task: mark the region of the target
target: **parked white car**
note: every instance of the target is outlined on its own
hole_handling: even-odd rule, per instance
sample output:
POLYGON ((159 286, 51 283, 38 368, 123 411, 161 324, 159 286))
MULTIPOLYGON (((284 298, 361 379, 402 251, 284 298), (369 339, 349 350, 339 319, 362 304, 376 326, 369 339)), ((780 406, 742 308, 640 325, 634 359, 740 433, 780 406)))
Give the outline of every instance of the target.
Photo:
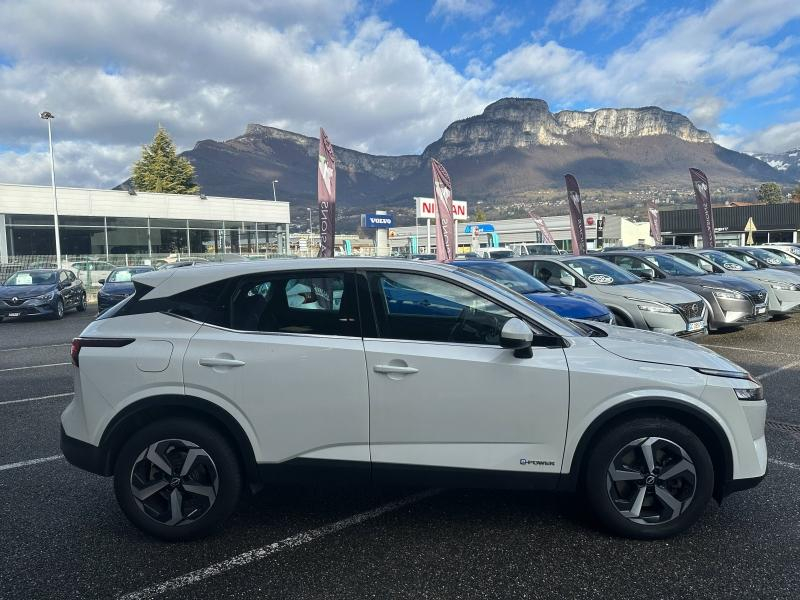
POLYGON ((476 250, 479 258, 496 259, 508 258, 514 256, 514 250, 507 247, 487 247, 476 250))
POLYGON ((76 393, 62 415, 61 447, 70 463, 113 479, 121 509, 136 526, 164 540, 187 540, 208 534, 234 510, 244 483, 254 487, 279 481, 324 479, 468 486, 494 486, 579 491, 609 531, 636 538, 663 538, 683 531, 700 517, 708 501, 758 484, 766 473, 765 404, 761 385, 741 368, 709 350, 670 336, 600 324, 571 323, 500 285, 456 266, 414 261, 351 258, 256 262, 150 272, 134 278, 136 293, 99 317, 72 344, 76 393))

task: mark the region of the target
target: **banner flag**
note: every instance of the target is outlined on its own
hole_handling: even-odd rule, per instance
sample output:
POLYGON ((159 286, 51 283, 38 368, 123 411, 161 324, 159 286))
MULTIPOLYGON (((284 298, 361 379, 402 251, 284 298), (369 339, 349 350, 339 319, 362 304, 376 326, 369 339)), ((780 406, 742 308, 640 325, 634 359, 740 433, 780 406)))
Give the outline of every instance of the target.
POLYGON ((698 211, 698 217, 703 244, 703 248, 713 248, 715 245, 715 239, 713 215, 708 178, 700 169, 690 168, 689 170, 695 194, 698 211))
POLYGON ((320 128, 320 138, 318 158, 318 196, 320 243, 319 257, 334 257, 335 226, 336 177, 335 156, 332 147, 324 129, 320 128))
POLYGON ((529 214, 532 219, 537 227, 541 235, 542 242, 552 244, 556 244, 553 236, 549 229, 546 225, 543 219, 531 211, 529 211, 529 214))
POLYGON ((650 227, 650 235, 654 240, 656 245, 661 244, 660 214, 654 203, 649 203, 647 208, 650 227))
POLYGON ((572 244, 572 254, 583 255, 587 253, 587 246, 585 226, 583 214, 579 187, 575 177, 569 173, 565 177, 570 216, 570 220, 572 244))
POLYGON ((433 177, 434 195, 436 207, 436 261, 443 262, 455 259, 455 248, 456 240, 455 221, 452 214, 452 187, 450 177, 443 165, 435 159, 431 159, 433 177))

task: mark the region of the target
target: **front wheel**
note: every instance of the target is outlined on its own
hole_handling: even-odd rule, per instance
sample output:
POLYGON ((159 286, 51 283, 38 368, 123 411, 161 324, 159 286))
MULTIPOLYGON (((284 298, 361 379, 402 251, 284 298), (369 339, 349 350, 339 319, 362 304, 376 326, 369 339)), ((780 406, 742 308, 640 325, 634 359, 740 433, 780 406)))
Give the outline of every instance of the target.
POLYGON ((114 472, 114 490, 121 508, 132 523, 145 532, 166 541, 183 541, 204 537, 220 526, 236 507, 242 487, 242 472, 237 456, 224 436, 204 423, 188 419, 170 418, 150 424, 133 435, 124 445, 117 459, 114 472))
POLYGON ((59 320, 63 319, 65 310, 63 301, 60 297, 57 301, 55 312, 51 314, 51 318, 55 320, 59 320))
POLYGON ((670 537, 686 530, 698 520, 711 497, 714 485, 714 473, 713 464, 706 448, 697 436, 685 426, 668 418, 654 417, 636 419, 619 424, 608 431, 592 447, 584 475, 584 485, 592 509, 603 525, 612 532, 623 536, 641 539, 660 539, 670 537))
POLYGON ((87 297, 85 292, 83 293, 82 293, 81 297, 75 309, 79 312, 85 312, 87 308, 87 297))

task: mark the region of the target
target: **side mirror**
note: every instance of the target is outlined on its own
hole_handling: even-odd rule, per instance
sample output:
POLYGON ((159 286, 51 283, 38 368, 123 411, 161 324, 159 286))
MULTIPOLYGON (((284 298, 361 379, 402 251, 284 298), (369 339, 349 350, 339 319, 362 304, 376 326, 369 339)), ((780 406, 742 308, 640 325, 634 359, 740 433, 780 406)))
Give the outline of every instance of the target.
POLYGON ((566 275, 561 275, 560 280, 561 284, 570 289, 574 288, 576 284, 576 280, 575 280, 574 276, 568 274, 566 275))
POLYGON ((701 262, 700 265, 701 268, 708 273, 714 273, 715 271, 714 267, 710 264, 705 262, 701 262))
POLYGON ((104 285, 106 280, 105 278, 102 278, 98 280, 98 282, 100 285, 104 285))
POLYGON ((529 327, 520 318, 510 318, 504 325, 500 334, 500 343, 501 347, 514 350, 514 356, 518 358, 532 358, 532 352, 531 348, 533 340, 533 333, 529 327))
POLYGON ((655 272, 651 269, 643 269, 636 272, 637 275, 646 280, 651 281, 655 278, 655 272))

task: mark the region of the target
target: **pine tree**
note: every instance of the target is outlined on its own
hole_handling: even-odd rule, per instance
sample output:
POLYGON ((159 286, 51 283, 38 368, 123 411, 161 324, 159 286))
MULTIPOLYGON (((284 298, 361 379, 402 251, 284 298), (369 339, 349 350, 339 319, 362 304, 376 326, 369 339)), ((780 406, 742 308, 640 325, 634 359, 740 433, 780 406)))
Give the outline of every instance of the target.
POLYGON ((133 184, 136 190, 148 192, 183 194, 198 194, 200 187, 194 183, 194 167, 187 159, 178 156, 175 145, 166 130, 160 124, 151 144, 143 146, 141 158, 134 164, 132 178, 133 184))
POLYGON ((759 202, 771 204, 776 203, 780 203, 784 201, 784 196, 781 187, 776 183, 772 182, 770 183, 766 183, 761 185, 758 192, 758 198, 759 202))

